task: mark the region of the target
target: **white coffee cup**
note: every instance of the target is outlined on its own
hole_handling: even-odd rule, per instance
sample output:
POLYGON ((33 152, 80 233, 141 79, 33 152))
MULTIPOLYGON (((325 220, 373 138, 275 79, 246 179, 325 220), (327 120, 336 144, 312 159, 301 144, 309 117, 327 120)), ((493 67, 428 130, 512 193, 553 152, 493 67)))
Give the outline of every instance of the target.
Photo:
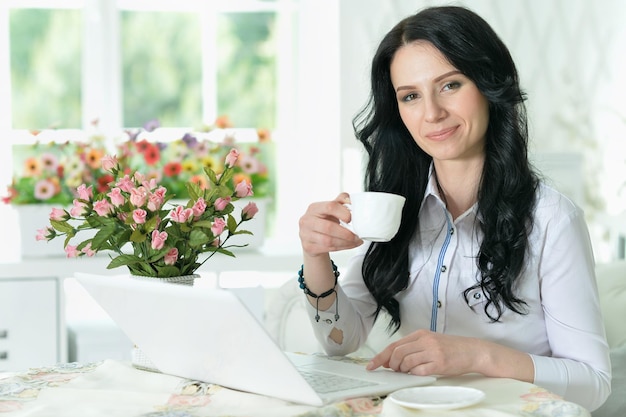
POLYGON ((397 234, 401 221, 403 207, 406 199, 402 196, 394 194, 382 192, 359 192, 350 194, 351 203, 345 205, 351 210, 351 222, 344 225, 364 240, 375 242, 385 242, 390 240, 397 234))

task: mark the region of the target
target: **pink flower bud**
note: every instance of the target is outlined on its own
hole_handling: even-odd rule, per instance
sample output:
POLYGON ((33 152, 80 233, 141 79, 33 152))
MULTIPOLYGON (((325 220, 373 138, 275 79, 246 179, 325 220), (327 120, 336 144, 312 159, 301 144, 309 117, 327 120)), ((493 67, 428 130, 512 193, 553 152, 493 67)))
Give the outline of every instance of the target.
POLYGON ((153 194, 157 196, 163 200, 165 199, 165 196, 167 192, 167 189, 164 187, 163 186, 159 186, 156 190, 154 190, 153 194))
POLYGON ((157 230, 153 230, 151 237, 151 245, 152 249, 157 250, 159 250, 163 248, 168 236, 167 232, 163 231, 164 232, 160 232, 157 230))
POLYGON ((213 223, 212 227, 211 228, 212 233, 216 236, 218 236, 223 232, 226 225, 226 222, 221 218, 216 218, 213 223))
POLYGON ((254 202, 249 202, 242 210, 242 220, 249 220, 253 218, 258 212, 258 208, 254 202))
POLYGON ((156 178, 152 178, 148 180, 144 180, 142 183, 142 186, 148 190, 154 190, 157 186, 157 182, 156 178))
POLYGON ((118 162, 116 157, 114 156, 106 155, 102 157, 101 161, 102 167, 105 171, 112 172, 114 168, 118 167, 118 162))
POLYGON ((162 199, 160 198, 155 194, 150 194, 148 197, 147 207, 149 211, 153 212, 159 210, 161 207, 163 203, 162 199))
POLYGON ((73 202, 73 206, 70 210, 70 214, 71 216, 76 218, 82 216, 85 212, 85 210, 86 204, 78 200, 79 199, 74 199, 73 202))
POLYGON ((35 238, 38 241, 48 241, 52 239, 55 235, 55 231, 52 227, 48 226, 48 227, 40 229, 37 230, 37 234, 35 238))
POLYGON ((219 211, 223 211, 228 205, 231 201, 231 197, 226 197, 222 198, 218 198, 215 202, 214 205, 216 210, 219 211))
POLYGON ((111 190, 107 195, 110 199, 113 206, 118 207, 119 207, 124 204, 125 200, 124 196, 121 193, 121 189, 117 187, 116 187, 111 189, 111 190))
POLYGON ((51 212, 49 216, 50 220, 62 221, 68 219, 68 214, 65 210, 57 208, 52 208, 51 212))
POLYGON ((68 258, 74 258, 79 256, 80 252, 78 251, 76 246, 71 245, 67 245, 65 248, 65 252, 68 258))
POLYGON ((195 217, 200 217, 205 211, 207 206, 205 201, 203 198, 199 198, 195 203, 192 208, 194 216, 195 217))
POLYGON ((236 185, 235 192, 236 196, 240 198, 247 197, 253 195, 252 186, 252 185, 245 180, 243 180, 236 185))
POLYGON ((93 197, 93 190, 92 192, 93 187, 90 185, 88 188, 84 183, 77 188, 77 192, 79 199, 86 200, 91 200, 89 199, 93 197))
POLYGON ((134 179, 137 183, 138 184, 142 184, 145 180, 146 179, 145 175, 137 171, 134 174, 134 179))
POLYGON ((85 254, 89 257, 93 257, 95 255, 96 251, 92 250, 91 247, 91 243, 89 243, 80 251, 85 254))
POLYGON ((118 181, 115 185, 125 192, 130 192, 135 186, 134 182, 133 182, 127 174, 123 178, 118 181))
POLYGON ((133 221, 137 224, 141 224, 145 223, 146 219, 147 213, 145 210, 138 208, 133 211, 133 221))
POLYGON ((180 223, 184 223, 188 221, 191 216, 193 216, 193 210, 191 209, 187 209, 182 206, 177 206, 176 208, 170 211, 170 218, 175 222, 180 223))
POLYGON ((171 248, 167 253, 164 258, 164 261, 166 265, 174 265, 176 262, 178 258, 178 249, 176 248, 171 248))
POLYGON ((232 148, 228 154, 225 159, 225 163, 229 166, 231 167, 235 165, 238 159, 239 155, 240 155, 238 150, 234 148, 232 148))
POLYGON ((141 207, 146 203, 147 199, 147 189, 142 186, 139 186, 141 187, 131 189, 130 192, 130 202, 136 207, 141 207))
POLYGON ((104 200, 99 200, 95 202, 94 203, 93 208, 99 216, 106 216, 112 213, 113 213, 113 206, 107 201, 109 200, 102 199, 104 200))

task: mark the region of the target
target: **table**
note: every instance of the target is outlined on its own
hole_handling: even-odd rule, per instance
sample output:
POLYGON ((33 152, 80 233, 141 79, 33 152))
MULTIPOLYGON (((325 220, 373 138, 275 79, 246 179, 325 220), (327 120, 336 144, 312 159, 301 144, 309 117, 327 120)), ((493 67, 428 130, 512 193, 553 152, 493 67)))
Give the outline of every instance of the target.
POLYGON ((108 359, 100 362, 84 363, 69 363, 17 372, 0 374, 0 417, 7 417, 141 417, 198 417, 202 416, 281 417, 295 416, 308 417, 391 417, 462 416, 467 417, 542 416, 573 416, 590 417, 590 413, 578 405, 565 401, 545 390, 534 385, 510 379, 498 379, 472 375, 450 378, 440 378, 435 385, 458 385, 479 388, 487 394, 482 402, 470 407, 446 411, 412 410, 401 407, 385 398, 362 398, 349 400, 318 408, 290 403, 281 400, 233 390, 215 385, 137 369, 127 362, 108 359))

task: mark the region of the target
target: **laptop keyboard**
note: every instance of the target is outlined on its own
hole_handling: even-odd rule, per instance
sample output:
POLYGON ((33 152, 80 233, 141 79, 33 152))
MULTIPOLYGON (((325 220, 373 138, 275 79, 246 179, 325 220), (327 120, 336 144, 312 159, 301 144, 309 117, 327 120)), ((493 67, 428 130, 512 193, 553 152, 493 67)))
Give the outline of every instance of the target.
POLYGON ((343 390, 358 388, 377 384, 374 382, 323 372, 318 372, 307 370, 299 369, 299 371, 315 391, 321 394, 343 390))

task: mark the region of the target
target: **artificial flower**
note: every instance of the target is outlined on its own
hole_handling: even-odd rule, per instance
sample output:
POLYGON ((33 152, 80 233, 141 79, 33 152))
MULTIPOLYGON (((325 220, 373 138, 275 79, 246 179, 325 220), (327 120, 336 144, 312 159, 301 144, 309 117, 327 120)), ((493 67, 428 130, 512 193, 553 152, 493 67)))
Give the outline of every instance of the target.
POLYGON ((172 195, 155 180, 138 171, 128 172, 120 166, 119 160, 103 155, 101 163, 113 178, 107 192, 94 191, 92 186, 81 185, 74 193, 76 197, 70 209, 54 208, 50 213, 48 225, 38 231, 36 239, 47 241, 60 237, 65 237, 64 249, 67 257, 93 256, 100 251, 109 251, 114 253, 108 268, 126 266, 132 274, 153 277, 168 277, 192 274, 208 259, 216 253, 234 256, 230 249, 241 245, 225 246, 231 236, 252 233, 239 228, 242 223, 253 218, 258 211, 253 202, 245 206, 238 221, 231 215, 234 209, 233 202, 253 193, 249 184, 230 187, 236 162, 232 155, 239 155, 235 149, 231 154, 225 169, 220 175, 206 168, 204 172, 208 186, 204 189, 193 183, 187 183, 189 198, 187 204, 166 206, 172 195), (76 244, 72 241, 84 230, 97 230, 94 236, 76 244), (199 257, 206 253, 204 260, 199 257))

